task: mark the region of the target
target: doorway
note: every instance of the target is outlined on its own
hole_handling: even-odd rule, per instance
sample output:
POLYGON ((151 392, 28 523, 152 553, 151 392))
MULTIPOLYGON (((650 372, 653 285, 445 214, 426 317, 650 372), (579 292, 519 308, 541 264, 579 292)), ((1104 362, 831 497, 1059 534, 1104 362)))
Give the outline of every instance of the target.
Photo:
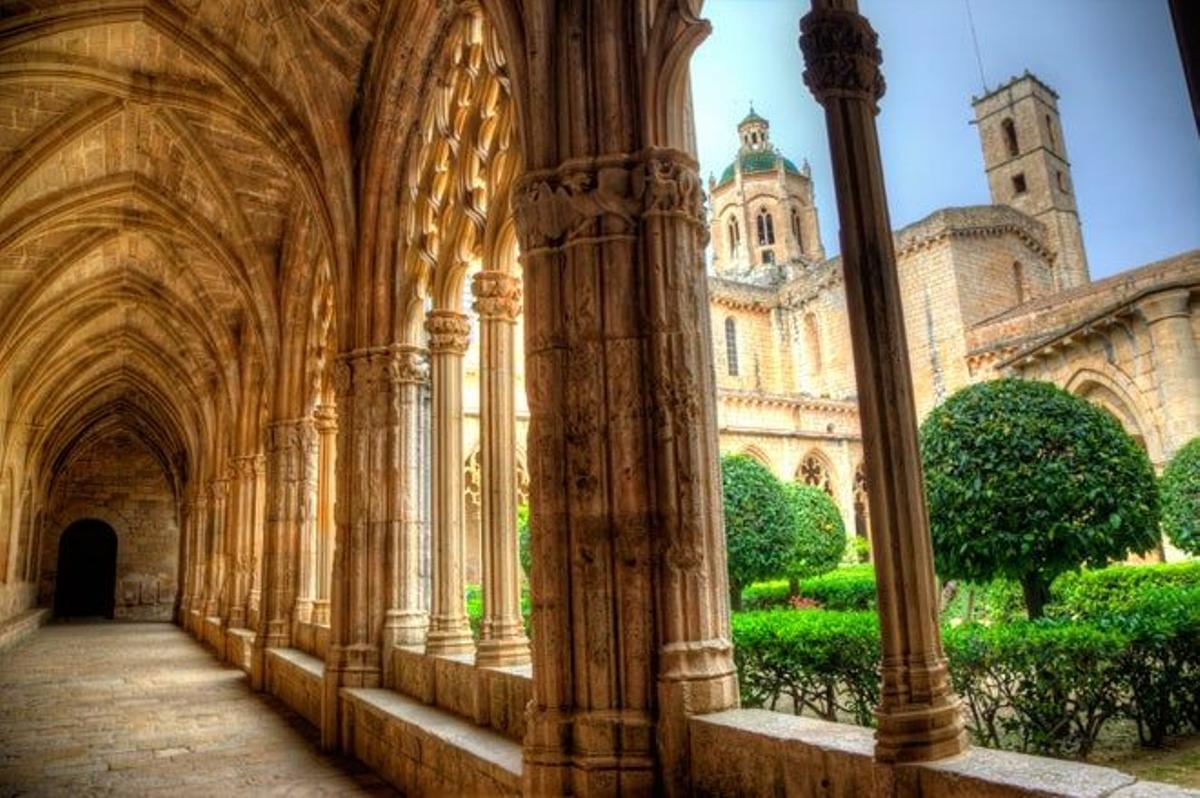
POLYGON ((72 523, 60 536, 54 607, 56 617, 97 617, 114 618, 115 601, 117 537, 115 531, 103 521, 88 519, 72 523))

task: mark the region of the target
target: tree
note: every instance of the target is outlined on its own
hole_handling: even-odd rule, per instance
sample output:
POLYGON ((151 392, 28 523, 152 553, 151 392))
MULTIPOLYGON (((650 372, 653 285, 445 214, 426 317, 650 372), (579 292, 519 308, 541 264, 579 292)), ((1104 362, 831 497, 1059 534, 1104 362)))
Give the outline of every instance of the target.
POLYGON ((783 486, 795 518, 793 550, 786 570, 792 595, 798 595, 798 583, 802 579, 832 570, 840 563, 847 545, 844 523, 839 510, 827 493, 815 486, 791 482, 783 486))
POLYGON ((532 566, 532 554, 529 504, 519 504, 517 510, 518 553, 520 565, 527 581, 530 577, 532 566))
POLYGON ((1179 548, 1193 555, 1200 554, 1200 437, 1196 437, 1177 451, 1163 472, 1160 483, 1163 529, 1171 541, 1179 548))
POLYGON ((793 551, 795 518, 782 484, 765 466, 745 455, 722 456, 722 478, 730 595, 732 608, 740 611, 742 589, 753 582, 783 576, 793 551))
POLYGON ((1150 550, 1158 543, 1159 498, 1155 477, 1146 455, 1110 414, 1048 383, 1003 378, 965 388, 933 411, 920 428, 931 529, 937 567, 941 576, 983 583, 1002 576, 1021 582, 1029 618, 1041 617, 1052 579, 1083 564, 1101 568, 1110 561, 1150 550))

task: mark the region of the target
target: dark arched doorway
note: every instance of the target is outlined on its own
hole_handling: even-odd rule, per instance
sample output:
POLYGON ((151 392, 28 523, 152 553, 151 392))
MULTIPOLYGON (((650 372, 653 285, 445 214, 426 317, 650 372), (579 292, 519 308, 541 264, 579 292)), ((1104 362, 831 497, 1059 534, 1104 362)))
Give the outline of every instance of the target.
POLYGON ((59 617, 90 617, 99 616, 109 618, 114 617, 117 540, 116 532, 107 524, 94 518, 74 522, 61 534, 58 556, 55 596, 55 615, 59 617))

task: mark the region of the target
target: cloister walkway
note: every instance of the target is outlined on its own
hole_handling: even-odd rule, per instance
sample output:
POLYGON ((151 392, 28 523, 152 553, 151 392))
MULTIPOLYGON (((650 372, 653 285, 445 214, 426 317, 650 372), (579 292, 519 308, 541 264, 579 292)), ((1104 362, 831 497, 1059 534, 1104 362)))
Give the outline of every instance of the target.
POLYGON ((47 626, 13 650, 0 654, 0 796, 21 795, 258 795, 394 795, 393 791, 377 777, 350 760, 323 755, 317 750, 315 733, 275 701, 251 691, 242 672, 224 664, 177 627, 162 623, 96 623, 47 626))

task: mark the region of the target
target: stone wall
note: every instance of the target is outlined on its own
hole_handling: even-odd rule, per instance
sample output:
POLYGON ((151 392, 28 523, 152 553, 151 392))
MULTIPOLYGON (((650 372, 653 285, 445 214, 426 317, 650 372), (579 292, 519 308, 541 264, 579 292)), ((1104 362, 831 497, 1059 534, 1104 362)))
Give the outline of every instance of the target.
POLYGON ((53 607, 60 536, 72 523, 84 519, 98 519, 110 525, 117 534, 116 618, 136 620, 171 620, 178 582, 179 530, 176 502, 161 465, 135 436, 121 431, 82 446, 62 470, 53 487, 47 510, 47 522, 40 552, 41 572, 38 603, 53 607))

